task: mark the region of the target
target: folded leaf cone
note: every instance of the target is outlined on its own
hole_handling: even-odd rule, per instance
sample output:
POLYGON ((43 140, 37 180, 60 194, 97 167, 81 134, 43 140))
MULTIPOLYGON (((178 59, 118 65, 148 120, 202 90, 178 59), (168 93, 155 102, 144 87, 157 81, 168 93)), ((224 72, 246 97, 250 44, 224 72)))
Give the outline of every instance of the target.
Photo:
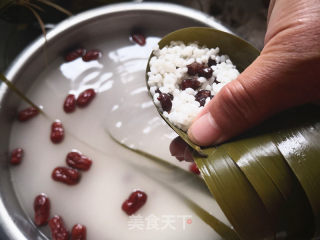
MULTIPOLYGON (((193 156, 203 178, 212 194, 241 239, 274 239, 278 238, 297 239, 307 239, 320 236, 320 107, 311 105, 305 105, 279 114, 252 130, 233 140, 218 146, 214 146, 203 148, 192 143, 189 139, 187 133, 176 127, 163 116, 160 109, 157 110, 161 116, 176 133, 195 150, 193 156)), ((186 43, 198 42, 199 45, 205 45, 210 48, 219 47, 222 54, 227 54, 240 72, 250 65, 259 54, 258 50, 243 40, 230 34, 209 28, 186 28, 171 33, 163 38, 159 43, 160 49, 172 41, 182 41, 186 43)), ((146 72, 150 71, 148 63, 146 72)), ((148 75, 145 76, 148 82, 148 75)))

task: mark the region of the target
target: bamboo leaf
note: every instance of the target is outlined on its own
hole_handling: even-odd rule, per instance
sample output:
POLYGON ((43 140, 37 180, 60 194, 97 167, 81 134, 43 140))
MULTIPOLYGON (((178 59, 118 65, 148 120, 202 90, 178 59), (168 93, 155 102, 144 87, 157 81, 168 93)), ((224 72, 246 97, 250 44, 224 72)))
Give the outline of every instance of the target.
MULTIPOLYGON (((275 184, 272 179, 259 160, 264 160, 260 158, 260 152, 264 147, 257 142, 255 143, 256 149, 256 154, 254 155, 252 154, 254 147, 251 147, 246 140, 242 140, 244 141, 240 141, 222 145, 218 150, 225 151, 229 155, 234 162, 238 165, 261 199, 270 215, 271 215, 273 219, 276 219, 280 209, 285 202, 285 198, 281 193, 279 189, 275 184)), ((284 161, 281 158, 280 161, 284 161)), ((254 139, 257 140, 257 138, 254 139)))
POLYGON ((232 229, 216 218, 212 215, 210 214, 202 208, 198 206, 195 202, 187 198, 183 198, 184 202, 198 215, 201 219, 215 230, 223 239, 228 240, 235 240, 240 239, 236 232, 232 229))
POLYGON ((295 116, 295 125, 291 124, 287 127, 273 133, 272 136, 279 150, 284 157, 303 188, 305 193, 307 196, 313 212, 315 224, 315 231, 314 236, 319 236, 320 232, 320 191, 319 193, 320 185, 320 163, 319 159, 320 153, 320 107, 310 106, 291 113, 287 118, 295 116))
POLYGON ((44 36, 46 42, 46 33, 45 26, 40 16, 33 8, 28 5, 23 5, 31 11, 37 20, 40 26, 44 36))
POLYGON ((194 211, 194 213, 206 223, 214 229, 223 239, 228 240, 236 240, 240 239, 235 231, 222 222, 218 219, 206 211, 201 207, 194 201, 185 196, 185 195, 167 183, 167 181, 162 178, 160 179, 155 176, 155 175, 144 169, 133 164, 130 165, 135 168, 135 169, 148 176, 152 179, 160 183, 176 195, 188 206, 194 211))
MULTIPOLYGON (((169 45, 171 41, 182 41, 187 44, 188 43, 198 42, 202 46, 204 45, 210 48, 214 48, 219 47, 221 54, 227 54, 240 72, 244 70, 247 66, 251 64, 254 59, 259 55, 259 51, 251 45, 243 40, 233 35, 215 29, 202 27, 192 27, 178 30, 167 35, 158 43, 160 49, 167 45, 169 45)), ((196 145, 189 140, 187 133, 176 127, 163 116, 161 110, 157 108, 158 111, 161 116, 167 123, 186 143, 195 150, 202 156, 206 156, 213 151, 215 147, 207 148, 202 148, 196 145)), ((148 76, 147 74, 150 70, 149 62, 153 55, 152 53, 147 64, 146 73, 146 80, 148 83, 148 76)), ((147 83, 148 90, 150 90, 148 85, 147 83)), ((150 97, 151 95, 149 91, 150 97)))
POLYGON ((241 169, 256 191, 266 207, 276 225, 276 232, 284 232, 291 237, 298 237, 305 239, 311 237, 313 229, 312 211, 305 194, 299 183, 276 146, 269 135, 260 135, 225 144, 222 147, 231 157, 241 169))
MULTIPOLYGON (((251 208, 252 203, 246 209, 245 201, 239 206, 231 205, 232 200, 243 194, 242 198, 249 197, 247 192, 242 191, 238 192, 239 186, 239 180, 232 173, 238 170, 244 177, 247 182, 247 187, 252 186, 269 214, 272 222, 275 226, 275 233, 280 232, 284 233, 291 239, 307 239, 313 236, 318 237, 319 215, 319 201, 320 167, 318 159, 320 155, 320 107, 308 105, 281 113, 235 141, 221 145, 206 158, 196 157, 196 162, 209 188, 226 215, 241 237, 252 239, 259 238, 253 230, 257 227, 243 233, 243 223, 251 225, 254 221, 250 215, 252 211, 256 211, 251 208), (234 215, 240 214, 238 208, 242 208, 248 215, 244 214, 235 219, 234 215), (232 189, 236 192, 228 193, 227 189, 232 189), (232 159, 236 165, 232 167, 232 159)), ((267 234, 272 232, 264 232, 267 234)))
MULTIPOLYGON (((128 163, 142 173, 159 182, 163 185, 168 189, 169 189, 181 198, 185 204, 189 206, 201 219, 215 230, 223 239, 230 240, 235 240, 239 239, 238 235, 229 227, 212 215, 210 214, 192 200, 187 197, 182 193, 177 190, 168 184, 167 178, 157 178, 153 170, 151 173, 150 169, 142 168, 132 163, 128 163)), ((188 180, 188 183, 196 181, 197 183, 197 187, 201 186, 208 190, 202 179, 196 176, 192 173, 176 166, 164 160, 146 152, 136 149, 134 149, 118 141, 113 135, 108 132, 109 136, 118 144, 125 148, 150 160, 167 169, 173 170, 174 175, 177 176, 182 175, 184 180, 188 180)))
POLYGON ((266 208, 258 195, 234 161, 220 148, 210 154, 207 158, 195 157, 195 161, 201 172, 208 187, 223 211, 241 238, 246 239, 255 239, 272 238, 275 233, 275 227, 266 208))
POLYGON ((19 90, 14 84, 10 81, 1 73, 0 74, 0 80, 7 85, 9 89, 16 93, 20 98, 35 108, 41 113, 46 116, 46 114, 44 113, 40 107, 35 104, 19 90))
POLYGON ((185 179, 186 177, 194 182, 195 182, 199 185, 196 187, 200 187, 206 191, 207 191, 207 187, 202 179, 191 172, 183 169, 169 162, 158 157, 138 149, 135 149, 127 145, 122 143, 115 137, 109 132, 107 132, 113 141, 125 148, 135 153, 147 158, 151 161, 155 163, 160 166, 172 171, 172 173, 173 171, 175 176, 181 176, 185 179))
POLYGON ((43 8, 42 8, 39 6, 30 2, 26 2, 22 5, 24 6, 28 6, 34 9, 36 9, 42 12, 44 12, 43 8))
MULTIPOLYGON (((278 233, 286 234, 290 239, 307 239, 313 236, 320 237, 320 163, 318 159, 320 155, 320 112, 319 107, 309 106, 304 106, 280 114, 262 124, 253 130, 230 142, 219 146, 214 146, 207 148, 202 148, 193 144, 188 138, 187 134, 174 126, 159 112, 162 117, 172 129, 184 139, 198 154, 194 153, 195 162, 201 172, 208 187, 241 238, 252 239, 273 238, 278 233)), ((172 41, 181 41, 188 43, 197 41, 201 45, 212 47, 219 46, 223 54, 228 54, 233 62, 241 72, 259 55, 259 51, 238 38, 215 30, 203 28, 190 28, 176 31, 163 38, 159 43, 160 49, 172 41)), ((148 64, 147 72, 151 69, 148 64)))
POLYGON ((52 7, 61 12, 69 16, 72 16, 72 13, 66 9, 48 0, 36 0, 42 3, 52 7))

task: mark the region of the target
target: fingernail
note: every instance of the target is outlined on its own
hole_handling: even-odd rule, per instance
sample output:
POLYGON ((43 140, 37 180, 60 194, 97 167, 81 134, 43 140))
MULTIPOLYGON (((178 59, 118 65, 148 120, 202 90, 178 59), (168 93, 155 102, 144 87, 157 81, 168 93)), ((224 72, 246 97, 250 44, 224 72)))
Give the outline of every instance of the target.
POLYGON ((188 131, 188 135, 191 140, 192 141, 197 144, 202 146, 206 146, 219 143, 221 142, 221 131, 215 121, 211 114, 212 113, 206 113, 194 122, 191 126, 188 131))

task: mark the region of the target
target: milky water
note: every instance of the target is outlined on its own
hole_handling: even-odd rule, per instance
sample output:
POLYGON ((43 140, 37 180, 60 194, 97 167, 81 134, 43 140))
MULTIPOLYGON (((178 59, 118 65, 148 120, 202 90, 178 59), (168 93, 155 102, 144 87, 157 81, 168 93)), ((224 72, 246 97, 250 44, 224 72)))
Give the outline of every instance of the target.
MULTIPOLYGON (((188 169, 189 163, 181 163, 169 155, 169 145, 175 134, 158 115, 145 87, 145 67, 153 46, 158 42, 159 37, 148 37, 146 46, 142 47, 129 41, 127 34, 116 38, 100 39, 96 42, 87 42, 83 45, 88 49, 100 49, 104 56, 98 61, 84 62, 80 59, 65 64, 62 58, 51 63, 40 75, 26 95, 36 103, 43 106, 44 111, 49 117, 41 115, 25 123, 15 122, 11 133, 10 148, 22 147, 25 151, 25 156, 21 165, 12 167, 12 181, 21 204, 32 222, 33 214, 33 201, 36 195, 43 193, 47 194, 51 201, 51 215, 57 214, 62 216, 69 231, 76 222, 86 225, 88 232, 88 239, 101 240, 151 239, 158 240, 170 239, 181 240, 196 239, 200 240, 219 239, 218 235, 192 211, 172 189, 183 193, 222 221, 227 222, 217 204, 204 186, 192 177, 188 177, 183 171, 171 170, 160 166, 146 158, 129 151, 113 141, 109 134, 126 145, 148 152, 184 169, 188 169), (73 149, 77 149, 94 160, 89 172, 83 172, 80 183, 73 187, 51 180, 51 171, 58 166, 65 166, 65 155, 73 149), (74 113, 66 114, 63 110, 62 105, 67 93, 78 93, 90 87, 96 88, 97 96, 87 108, 77 109, 74 113), (148 196, 147 203, 132 217, 128 217, 121 209, 121 204, 135 188, 146 192, 148 196), (59 144, 52 144, 49 138, 51 122, 56 119, 62 120, 66 131, 65 139, 59 144)), ((50 233, 47 227, 41 227, 41 231, 49 237, 50 233)), ((22 103, 21 108, 27 106, 22 103)))

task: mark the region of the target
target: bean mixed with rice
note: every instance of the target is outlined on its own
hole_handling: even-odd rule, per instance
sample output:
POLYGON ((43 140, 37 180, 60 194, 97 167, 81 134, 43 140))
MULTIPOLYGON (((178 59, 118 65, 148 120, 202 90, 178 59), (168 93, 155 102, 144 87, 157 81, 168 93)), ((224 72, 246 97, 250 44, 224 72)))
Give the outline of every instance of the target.
POLYGON ((148 84, 155 103, 163 112, 163 114, 169 121, 182 130, 187 131, 187 130, 196 116, 201 110, 219 91, 224 85, 233 80, 240 74, 227 55, 219 55, 219 48, 208 48, 205 46, 201 46, 196 42, 187 45, 179 41, 172 41, 170 44, 160 49, 157 45, 153 51, 154 56, 150 59, 148 77, 148 84))

